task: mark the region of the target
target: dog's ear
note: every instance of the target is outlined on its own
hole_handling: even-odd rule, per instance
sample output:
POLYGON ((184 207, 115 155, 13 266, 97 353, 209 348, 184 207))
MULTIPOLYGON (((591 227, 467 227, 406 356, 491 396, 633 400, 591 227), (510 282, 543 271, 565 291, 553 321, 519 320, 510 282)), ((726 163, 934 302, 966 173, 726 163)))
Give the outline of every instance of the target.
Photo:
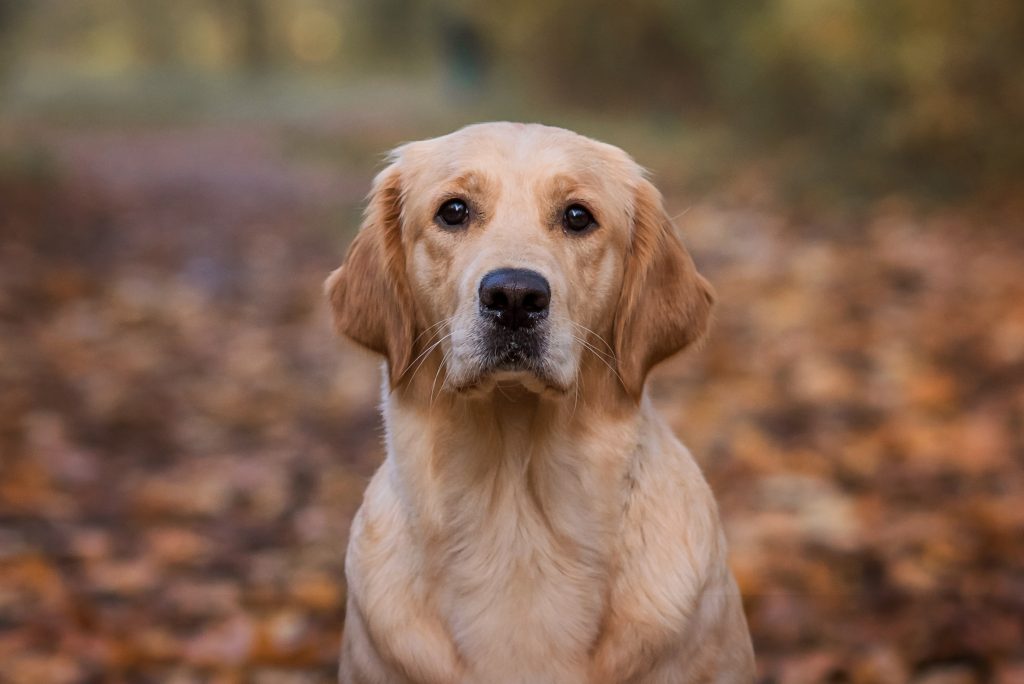
POLYGON ((390 384, 394 388, 409 367, 413 349, 415 318, 406 270, 401 234, 402 179, 397 162, 380 173, 374 180, 362 226, 349 248, 342 266, 330 274, 325 283, 325 292, 330 302, 337 331, 361 345, 387 357, 390 384))
POLYGON ((660 194, 650 182, 641 179, 637 187, 634 203, 632 240, 614 327, 614 345, 620 378, 628 394, 636 400, 640 399, 648 372, 656 364, 702 338, 707 329, 715 295, 709 283, 698 273, 690 256, 676 235, 660 194))

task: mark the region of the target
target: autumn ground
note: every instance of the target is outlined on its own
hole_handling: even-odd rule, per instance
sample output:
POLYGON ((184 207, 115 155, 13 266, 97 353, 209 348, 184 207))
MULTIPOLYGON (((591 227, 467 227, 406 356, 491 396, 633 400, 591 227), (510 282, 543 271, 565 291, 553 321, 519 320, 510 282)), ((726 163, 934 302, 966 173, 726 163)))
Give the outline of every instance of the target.
MULTIPOLYGON (((331 682, 343 623, 343 558, 349 521, 380 456, 376 361, 335 341, 320 294, 321 280, 343 255, 379 153, 408 136, 372 112, 288 123, 258 120, 159 126, 63 125, 8 121, 0 144, 0 682, 331 682)), ((851 216, 790 211, 774 199, 766 175, 751 171, 724 188, 684 199, 670 179, 666 188, 682 234, 720 295, 717 323, 706 347, 666 364, 652 381, 657 404, 699 459, 720 501, 765 682, 1024 683, 1024 210, 917 209, 907 200, 888 197, 851 216)))

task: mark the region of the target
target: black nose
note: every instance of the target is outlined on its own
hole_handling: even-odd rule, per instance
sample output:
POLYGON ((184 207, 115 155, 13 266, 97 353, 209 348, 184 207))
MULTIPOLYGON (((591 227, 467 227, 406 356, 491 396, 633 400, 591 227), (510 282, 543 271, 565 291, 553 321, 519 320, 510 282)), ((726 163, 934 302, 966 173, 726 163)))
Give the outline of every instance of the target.
POLYGON ((503 268, 491 272, 484 276, 479 287, 480 310, 483 315, 493 319, 497 324, 512 329, 532 327, 537 322, 547 317, 550 298, 550 287, 548 281, 540 274, 532 270, 509 268, 503 268))

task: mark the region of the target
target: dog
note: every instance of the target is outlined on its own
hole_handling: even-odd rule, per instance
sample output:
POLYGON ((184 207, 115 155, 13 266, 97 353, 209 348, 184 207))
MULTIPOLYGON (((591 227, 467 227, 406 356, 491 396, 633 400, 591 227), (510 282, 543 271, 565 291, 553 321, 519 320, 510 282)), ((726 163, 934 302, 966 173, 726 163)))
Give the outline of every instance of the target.
POLYGON ((643 388, 651 367, 703 338, 715 296, 676 235, 660 195, 637 163, 620 149, 556 127, 501 122, 471 125, 446 136, 399 146, 372 185, 363 225, 325 288, 339 333, 385 358, 382 405, 387 456, 371 481, 352 525, 346 560, 348 598, 339 677, 342 683, 597 683, 751 683, 755 675, 752 645, 713 496, 693 458, 655 411, 643 388))

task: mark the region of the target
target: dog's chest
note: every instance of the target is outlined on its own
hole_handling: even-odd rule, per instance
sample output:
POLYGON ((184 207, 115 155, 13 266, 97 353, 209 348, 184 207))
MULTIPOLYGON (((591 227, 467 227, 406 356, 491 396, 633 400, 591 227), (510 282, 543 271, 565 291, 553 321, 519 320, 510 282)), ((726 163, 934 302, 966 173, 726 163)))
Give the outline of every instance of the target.
POLYGON ((460 652, 467 656, 481 681, 492 681, 495 673, 516 673, 517 682, 572 682, 582 677, 590 648, 596 639, 604 610, 607 576, 603 553, 595 544, 605 536, 596 524, 558 518, 558 510, 542 511, 527 500, 517 498, 515 492, 507 492, 491 515, 468 516, 460 522, 459 534, 453 535, 446 553, 442 585, 444 617, 460 652), (533 666, 543 668, 535 672, 524 671, 533 666))

